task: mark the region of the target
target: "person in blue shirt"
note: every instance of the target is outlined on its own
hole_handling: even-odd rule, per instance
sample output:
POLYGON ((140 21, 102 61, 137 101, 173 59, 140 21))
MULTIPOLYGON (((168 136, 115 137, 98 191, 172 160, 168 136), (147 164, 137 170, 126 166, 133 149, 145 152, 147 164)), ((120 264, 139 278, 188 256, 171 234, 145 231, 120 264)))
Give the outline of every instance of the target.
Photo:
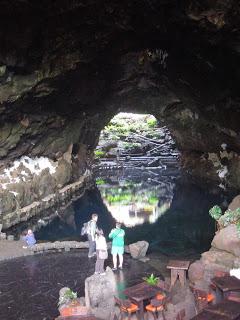
POLYGON ((23 246, 23 248, 27 248, 32 246, 36 244, 36 240, 34 234, 30 228, 27 232, 27 234, 23 236, 23 240, 25 241, 27 246, 23 246))

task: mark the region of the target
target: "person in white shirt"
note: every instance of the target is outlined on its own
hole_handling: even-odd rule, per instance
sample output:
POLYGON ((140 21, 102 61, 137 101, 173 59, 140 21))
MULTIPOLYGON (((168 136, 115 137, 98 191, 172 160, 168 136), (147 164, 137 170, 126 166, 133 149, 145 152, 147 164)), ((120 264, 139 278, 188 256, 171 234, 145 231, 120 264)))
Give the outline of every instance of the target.
POLYGON ((104 275, 105 273, 104 266, 104 262, 106 258, 107 260, 108 255, 107 246, 106 240, 104 236, 102 228, 97 231, 96 238, 96 249, 97 259, 95 265, 95 274, 99 274, 104 275))
POLYGON ((93 215, 92 213, 92 219, 88 222, 87 233, 89 245, 89 248, 88 257, 91 258, 96 254, 96 248, 95 237, 97 233, 98 230, 97 225, 98 215, 94 213, 93 215))

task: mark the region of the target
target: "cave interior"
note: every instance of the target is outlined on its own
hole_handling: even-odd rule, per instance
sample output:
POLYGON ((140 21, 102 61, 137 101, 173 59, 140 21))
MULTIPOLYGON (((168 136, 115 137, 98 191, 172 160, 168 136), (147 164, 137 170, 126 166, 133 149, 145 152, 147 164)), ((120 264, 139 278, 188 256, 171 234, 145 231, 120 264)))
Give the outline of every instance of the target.
MULTIPOLYGON (((122 112, 150 113, 167 126, 181 153, 181 166, 200 181, 207 181, 237 190, 240 186, 240 141, 239 136, 240 106, 240 31, 240 3, 235 0, 200 1, 190 0, 183 2, 168 0, 117 1, 89 0, 30 1, 10 0, 1 0, 0 25, 0 168, 2 172, 20 157, 46 157, 59 165, 66 174, 58 176, 57 182, 48 183, 49 188, 40 188, 41 183, 46 185, 50 178, 35 179, 34 184, 30 189, 24 186, 18 187, 20 205, 24 206, 79 178, 92 163, 93 152, 98 142, 100 132, 115 114, 122 112), (31 188, 35 188, 34 196, 27 196, 31 188)), ((3 215, 16 209, 9 190, 14 187, 11 183, 9 188, 0 188, 0 210, 3 215)))

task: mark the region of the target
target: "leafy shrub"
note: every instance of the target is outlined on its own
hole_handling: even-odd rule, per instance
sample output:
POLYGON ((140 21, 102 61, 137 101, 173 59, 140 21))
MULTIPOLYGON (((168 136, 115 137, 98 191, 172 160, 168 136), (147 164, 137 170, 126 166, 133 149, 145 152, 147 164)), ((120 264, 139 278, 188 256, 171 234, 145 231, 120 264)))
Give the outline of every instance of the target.
POLYGON ((140 148, 141 146, 141 144, 136 142, 137 143, 133 142, 135 143, 126 142, 123 142, 123 146, 125 150, 129 150, 137 148, 140 148))
POLYGON ((107 195, 106 198, 109 203, 124 203, 128 204, 129 203, 132 201, 132 195, 130 194, 118 194, 114 195, 107 195))
POLYGON ((156 197, 152 196, 148 199, 148 203, 154 205, 156 205, 158 203, 159 199, 156 197))
POLYGON ((147 123, 150 128, 152 128, 156 127, 157 123, 157 120, 154 118, 149 118, 148 120, 147 118, 147 123))
POLYGON ((105 152, 101 150, 95 150, 94 152, 96 160, 97 159, 101 158, 105 156, 105 152))
POLYGON ((96 181, 96 185, 102 185, 106 184, 105 180, 100 178, 97 178, 96 181))

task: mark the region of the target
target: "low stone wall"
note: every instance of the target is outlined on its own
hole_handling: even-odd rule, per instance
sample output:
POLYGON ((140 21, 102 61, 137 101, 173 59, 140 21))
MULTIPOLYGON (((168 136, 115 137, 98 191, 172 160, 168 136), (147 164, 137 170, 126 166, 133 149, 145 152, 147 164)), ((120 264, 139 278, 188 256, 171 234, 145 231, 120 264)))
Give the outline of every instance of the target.
POLYGON ((64 250, 65 251, 69 251, 72 249, 85 249, 89 247, 88 241, 83 242, 73 241, 57 241, 53 242, 41 243, 35 245, 31 248, 27 249, 35 253, 42 253, 48 251, 60 251, 64 250))
MULTIPOLYGON (((25 246, 25 242, 21 240, 13 240, 12 238, 8 239, 0 240, 0 261, 3 261, 20 257, 50 252, 59 252, 63 251, 68 252, 71 250, 82 249, 88 249, 89 247, 88 241, 62 241, 48 242, 36 243, 33 247, 29 248, 22 248, 25 246)), ((108 251, 111 247, 111 242, 107 242, 108 251)))
POLYGON ((11 240, 0 240, 0 261, 4 261, 13 259, 21 257, 30 256, 35 254, 39 254, 49 252, 58 252, 65 251, 67 252, 71 250, 82 249, 88 248, 88 242, 69 241, 65 241, 59 242, 61 241, 52 242, 40 243, 35 245, 31 248, 24 249, 23 246, 26 244, 21 240, 17 241, 11 240))
POLYGON ((36 201, 29 205, 22 208, 19 208, 12 212, 0 216, 0 223, 3 229, 7 229, 12 226, 24 221, 26 221, 44 211, 50 211, 58 209, 59 207, 63 209, 70 203, 72 199, 78 198, 82 196, 87 188, 89 188, 92 182, 92 176, 90 172, 86 172, 79 180, 73 183, 67 185, 53 194, 51 194, 38 201, 36 201))

